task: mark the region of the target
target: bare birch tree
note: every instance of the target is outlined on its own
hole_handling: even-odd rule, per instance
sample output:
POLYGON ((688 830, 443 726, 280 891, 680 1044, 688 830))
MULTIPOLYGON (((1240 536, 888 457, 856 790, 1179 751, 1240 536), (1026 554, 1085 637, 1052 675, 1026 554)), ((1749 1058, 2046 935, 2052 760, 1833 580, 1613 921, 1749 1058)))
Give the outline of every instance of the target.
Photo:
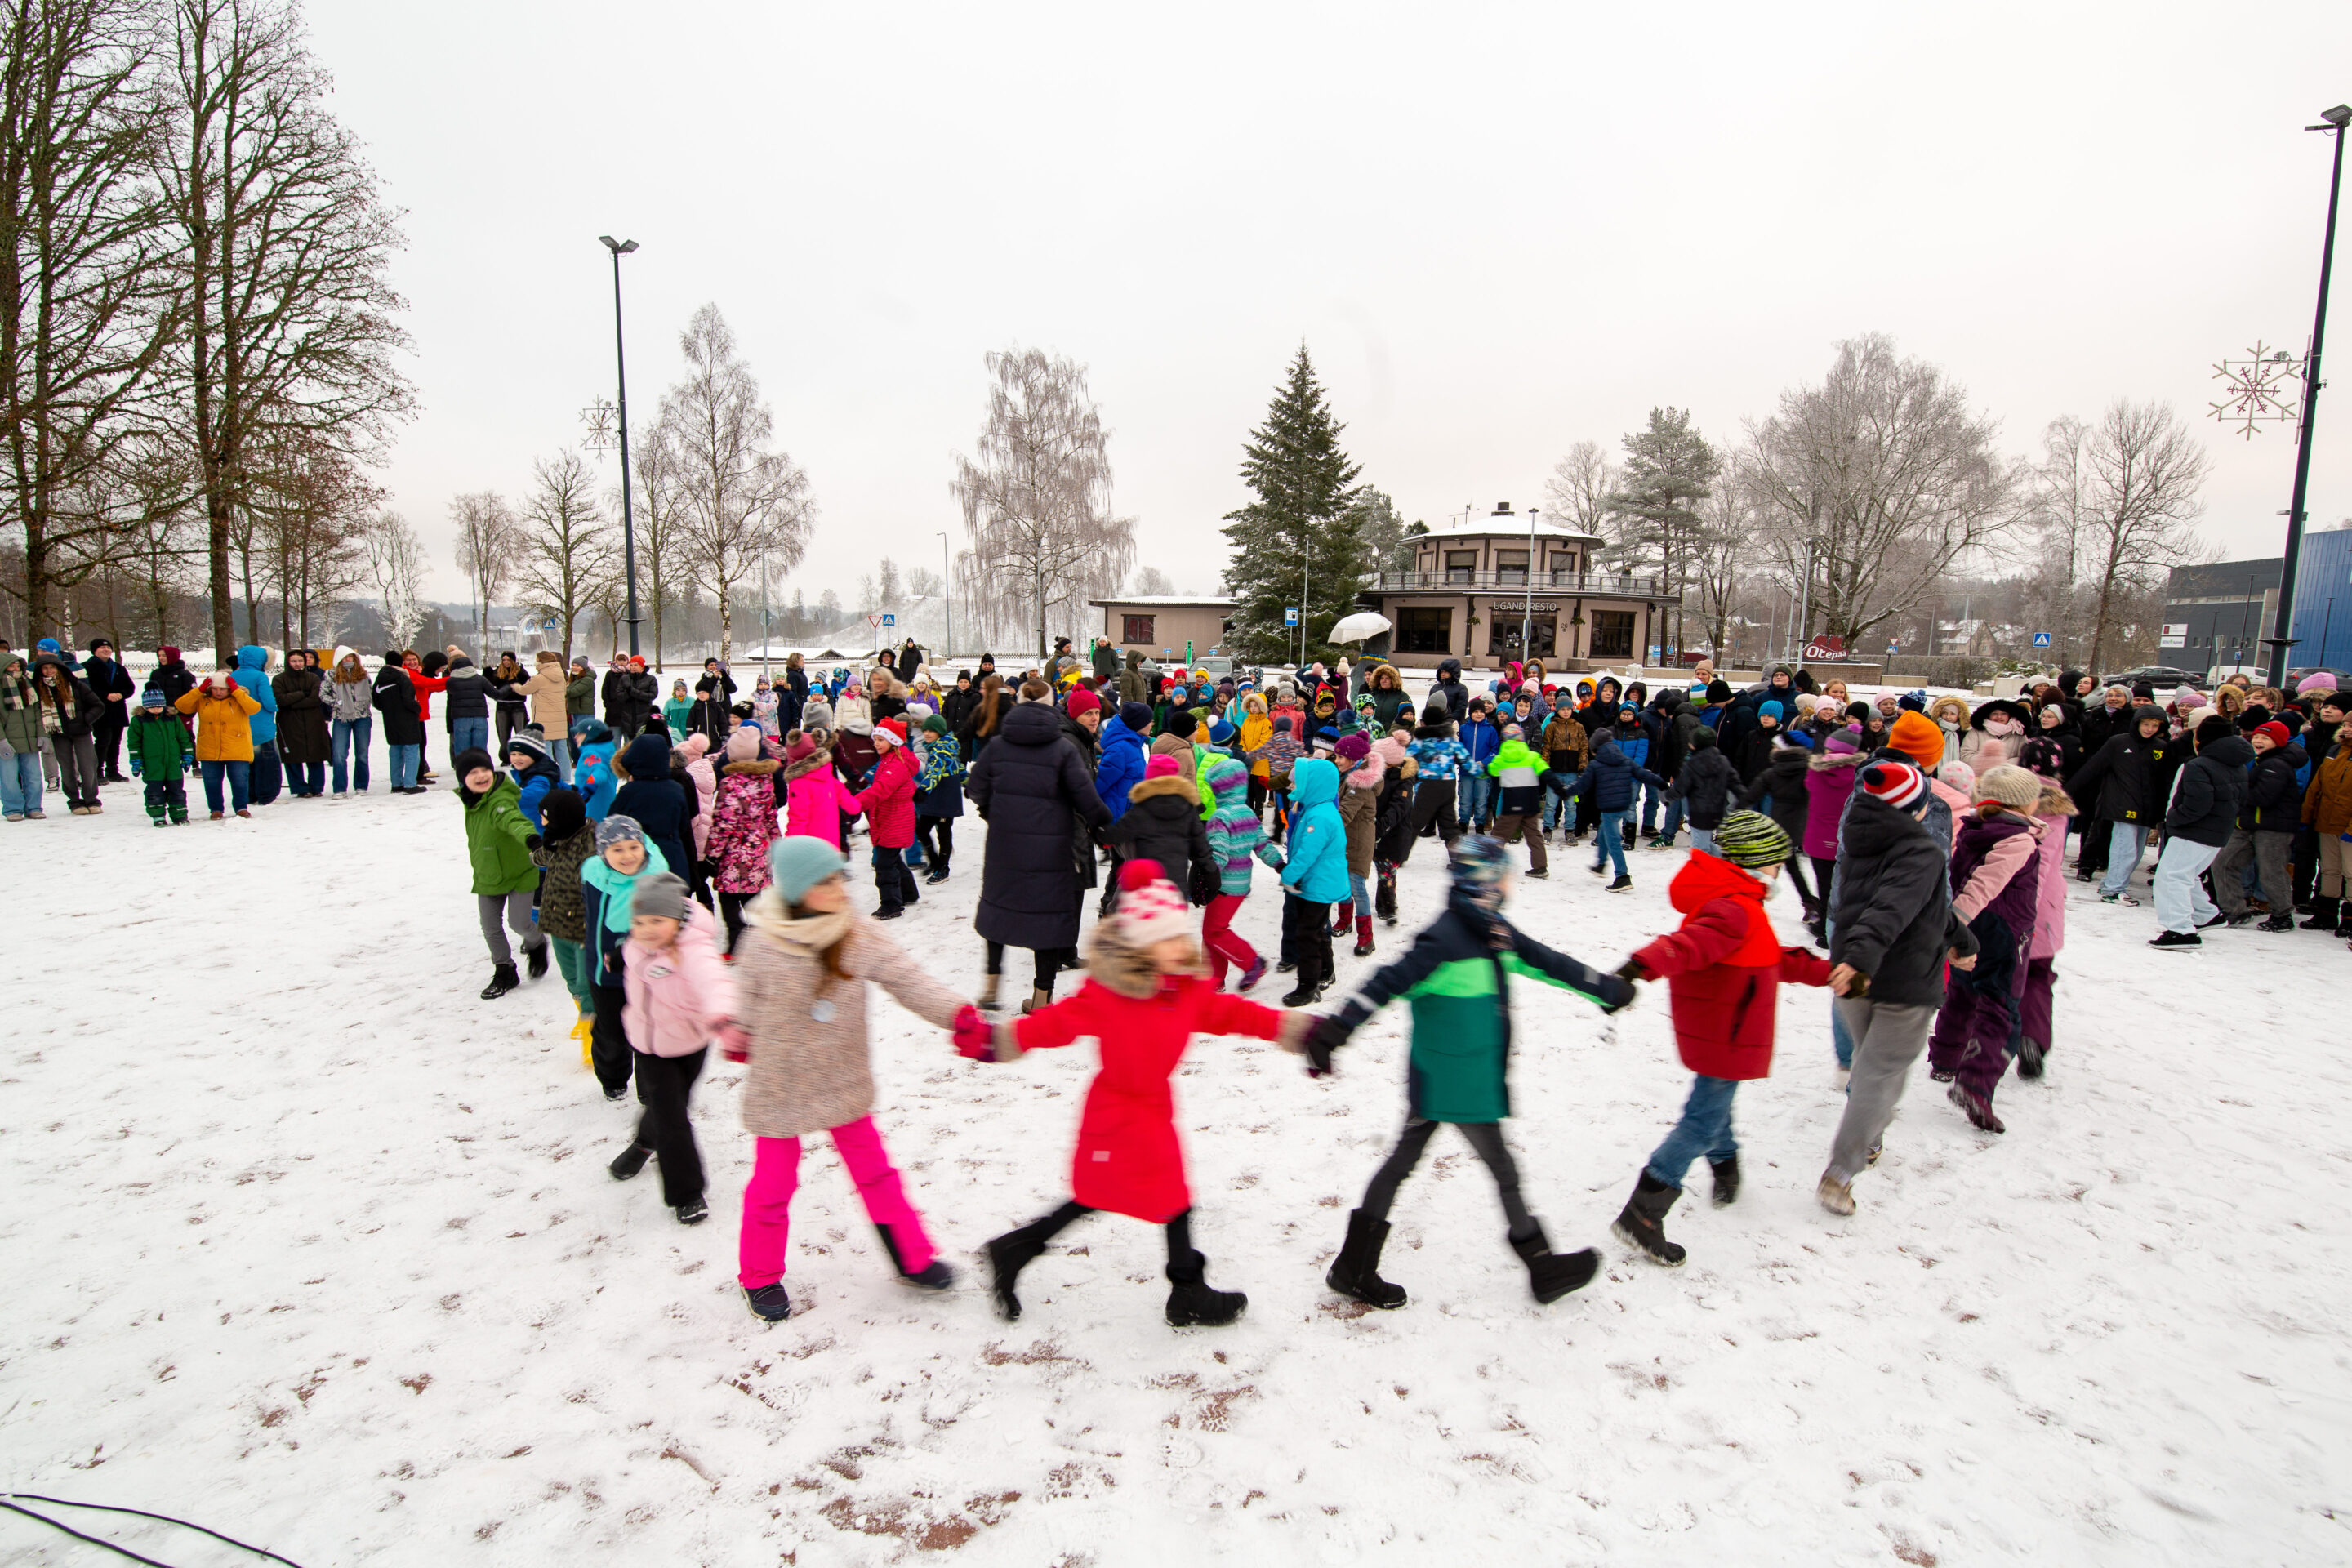
POLYGON ((2074 658, 2080 556, 2091 519, 2091 473, 2087 457, 2091 428, 2077 417, 2067 416, 2053 420, 2043 433, 2043 458, 2036 467, 2032 533, 2041 616, 2053 631, 2054 655, 2061 663, 2074 658))
POLYGON ((477 654, 486 654, 489 643, 489 612, 497 595, 511 577, 521 542, 519 525, 509 504, 494 491, 462 494, 452 500, 449 516, 457 530, 456 563, 467 579, 478 640, 477 654))
POLYGON ((308 53, 299 14, 289 0, 171 0, 163 90, 169 130, 156 163, 175 231, 179 280, 188 303, 187 329, 175 344, 188 441, 195 453, 208 529, 215 637, 226 647, 231 638, 229 553, 235 514, 248 505, 255 443, 289 427, 334 443, 356 461, 373 454, 413 401, 393 355, 405 342, 394 318, 404 304, 389 285, 389 259, 401 242, 395 220, 354 140, 327 110, 328 78, 308 53))
POLYGON ((371 577, 377 591, 381 619, 393 648, 406 649, 424 622, 422 590, 424 551, 418 536, 399 513, 384 510, 377 513, 362 534, 371 577))
POLYGON ((1048 611, 1053 605, 1068 606, 1116 592, 1134 560, 1133 521, 1109 511, 1111 472, 1107 455, 1108 434, 1087 391, 1084 368, 1068 360, 1032 350, 991 352, 985 358, 992 383, 976 458, 959 458, 952 489, 961 502, 972 547, 974 580, 983 604, 999 612, 1024 605, 1032 613, 1040 662, 1049 654, 1048 611))
POLYGON ((1934 364, 1898 358, 1891 338, 1871 334, 1843 342, 1823 383, 1784 392, 1776 415, 1751 429, 1752 472, 1781 551, 1801 559, 1804 540, 1819 539, 1813 599, 1827 631, 1856 644, 1868 630, 1915 611, 1962 558, 2000 540, 2020 521, 2027 500, 2023 466, 1995 450, 1996 420, 1968 409, 1965 392, 1934 364))
POLYGON ((619 542, 595 499, 593 470, 575 452, 566 449, 554 458, 534 463, 534 489, 524 503, 515 574, 523 605, 536 615, 554 617, 560 624, 562 654, 569 662, 579 626, 587 611, 610 595, 607 586, 620 575, 619 542))
POLYGON ((1588 534, 1603 535, 1609 498, 1618 488, 1619 477, 1600 443, 1586 440, 1576 443, 1558 464, 1546 482, 1544 515, 1560 526, 1588 534))
POLYGON ((111 0, 16 0, 0 22, 0 502, 22 529, 28 624, 45 626, 56 612, 48 596, 108 558, 107 540, 121 521, 113 507, 75 508, 70 498, 115 495, 119 487, 103 472, 135 434, 179 324, 177 280, 162 262, 172 247, 151 165, 160 121, 152 89, 152 14, 111 0))
POLYGON ((664 395, 658 422, 674 453, 674 505, 682 556, 718 603, 720 659, 731 653, 732 597, 736 584, 765 570, 795 568, 803 558, 814 517, 805 476, 783 453, 770 449, 774 424, 753 376, 738 353, 736 340, 714 303, 697 310, 679 339, 688 374, 664 395))
POLYGON ((2100 667, 2120 600, 2155 574, 2180 562, 2198 546, 2190 524, 2203 511, 2200 491, 2210 466, 2207 454, 2167 404, 2118 400, 2110 405, 2092 432, 2085 451, 2089 497, 2083 538, 2095 608, 2087 660, 2091 670, 2100 667))

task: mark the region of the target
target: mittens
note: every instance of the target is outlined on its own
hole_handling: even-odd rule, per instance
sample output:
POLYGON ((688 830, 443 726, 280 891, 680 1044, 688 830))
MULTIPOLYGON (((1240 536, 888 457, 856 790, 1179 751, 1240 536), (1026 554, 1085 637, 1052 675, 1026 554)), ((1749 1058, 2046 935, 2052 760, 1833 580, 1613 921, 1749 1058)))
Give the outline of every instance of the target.
POLYGON ((1333 1054, 1339 1047, 1344 1044, 1350 1031, 1334 1016, 1317 1018, 1307 1034, 1304 1047, 1309 1062, 1309 1077, 1320 1077, 1331 1071, 1333 1054))
POLYGON ((954 1047, 961 1057, 978 1061, 994 1061, 993 1026, 971 1004, 966 1004, 958 1011, 953 1026, 954 1047))

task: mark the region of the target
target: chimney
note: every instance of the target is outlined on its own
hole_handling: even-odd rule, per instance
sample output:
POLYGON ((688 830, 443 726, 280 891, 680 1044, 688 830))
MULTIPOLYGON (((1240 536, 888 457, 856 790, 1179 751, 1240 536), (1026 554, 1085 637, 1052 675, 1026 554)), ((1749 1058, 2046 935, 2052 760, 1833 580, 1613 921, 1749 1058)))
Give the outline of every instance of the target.
POLYGON ((1496 503, 1495 511, 1491 514, 1491 518, 1510 518, 1514 516, 1510 503, 1507 500, 1496 503))

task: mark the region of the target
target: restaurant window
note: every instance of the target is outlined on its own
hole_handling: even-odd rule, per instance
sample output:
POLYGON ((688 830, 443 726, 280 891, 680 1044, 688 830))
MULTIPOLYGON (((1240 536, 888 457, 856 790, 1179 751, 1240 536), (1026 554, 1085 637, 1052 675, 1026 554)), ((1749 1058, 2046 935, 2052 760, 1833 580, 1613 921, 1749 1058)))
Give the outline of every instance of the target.
POLYGON ((1477 564, 1477 552, 1474 551, 1449 552, 1444 555, 1447 582, 1466 584, 1473 581, 1477 564))
MULTIPOLYGON (((1491 611, 1488 655, 1511 658, 1524 658, 1528 657, 1521 648, 1522 619, 1517 616, 1491 611)), ((1534 616, 1528 628, 1528 639, 1533 645, 1535 657, 1549 659, 1555 651, 1556 617, 1551 612, 1534 616)))
POLYGON ((1631 611, 1595 610, 1590 613, 1591 631, 1589 657, 1598 658, 1630 657, 1633 653, 1635 615, 1631 611))
POLYGON ((1445 654, 1451 652, 1451 611, 1447 607, 1410 607, 1400 608, 1397 633, 1397 651, 1401 653, 1424 653, 1445 654))
POLYGON ((1132 645, 1151 645, 1156 641, 1154 632, 1156 616, 1150 615, 1125 615, 1123 618, 1122 642, 1132 645))
POLYGON ((1525 552, 1498 552, 1496 557, 1497 584, 1502 584, 1524 585, 1528 580, 1528 554, 1525 552))

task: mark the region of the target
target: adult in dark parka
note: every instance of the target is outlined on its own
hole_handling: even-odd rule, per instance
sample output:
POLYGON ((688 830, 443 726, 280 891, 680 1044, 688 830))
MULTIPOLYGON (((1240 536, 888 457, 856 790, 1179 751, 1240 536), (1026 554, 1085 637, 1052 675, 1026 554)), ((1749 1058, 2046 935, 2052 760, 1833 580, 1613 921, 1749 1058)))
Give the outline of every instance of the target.
POLYGON ((325 673, 312 665, 309 655, 301 649, 289 649, 287 658, 289 667, 272 679, 272 687, 278 704, 278 744, 280 758, 289 776, 289 792, 299 796, 314 796, 323 792, 324 768, 331 756, 329 714, 322 685, 325 673))
POLYGON ((1074 963, 1086 887, 1091 877, 1092 851, 1076 835, 1079 825, 1099 833, 1111 822, 1077 747, 1065 735, 1059 712, 1042 701, 1016 702, 972 767, 966 792, 988 826, 982 890, 973 925, 990 946, 981 1005, 993 1007, 1004 946, 1029 948, 1034 956, 1035 974, 1031 1006, 1049 1003, 1055 972, 1074 963))

